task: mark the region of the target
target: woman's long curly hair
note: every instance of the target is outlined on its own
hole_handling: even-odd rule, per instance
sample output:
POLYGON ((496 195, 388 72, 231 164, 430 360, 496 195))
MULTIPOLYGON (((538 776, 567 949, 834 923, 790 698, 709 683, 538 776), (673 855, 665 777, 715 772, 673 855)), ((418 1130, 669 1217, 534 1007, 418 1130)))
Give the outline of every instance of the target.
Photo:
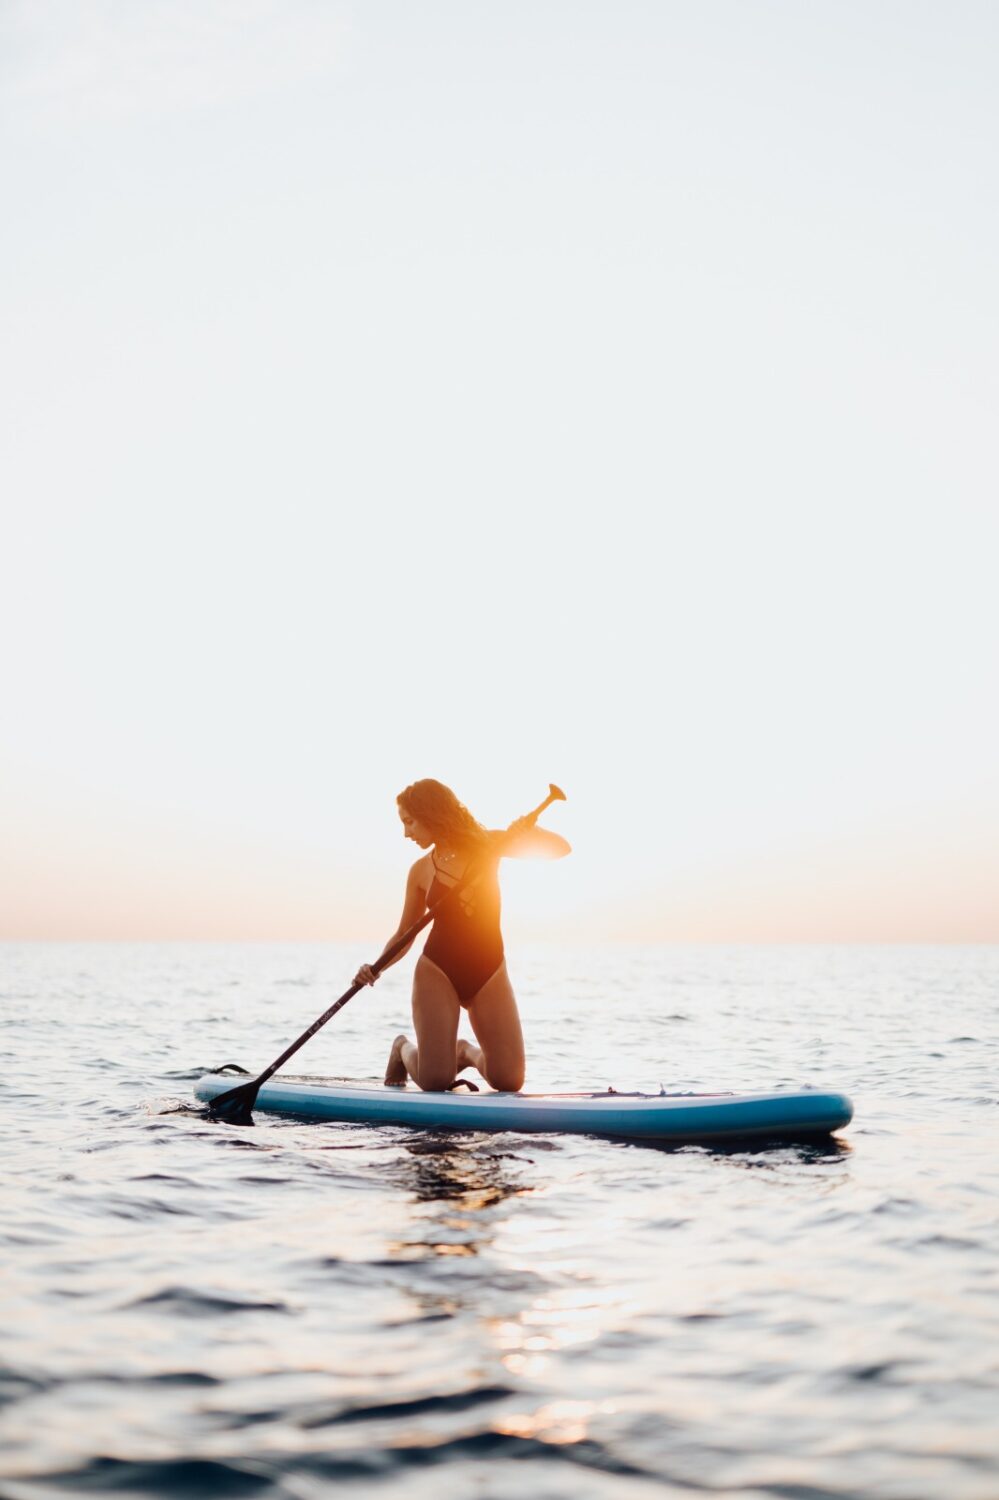
POLYGON ((451 789, 437 780, 428 778, 417 781, 404 789, 397 797, 397 803, 402 810, 425 825, 436 843, 442 843, 457 850, 470 853, 481 849, 490 841, 489 831, 479 823, 451 789))

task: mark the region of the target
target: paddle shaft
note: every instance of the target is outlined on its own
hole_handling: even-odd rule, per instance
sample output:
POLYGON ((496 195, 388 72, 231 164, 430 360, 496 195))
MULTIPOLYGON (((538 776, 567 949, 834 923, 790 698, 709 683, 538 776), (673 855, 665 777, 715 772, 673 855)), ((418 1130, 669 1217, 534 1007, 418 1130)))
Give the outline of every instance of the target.
MULTIPOLYGON (((420 931, 432 922, 443 904, 452 900, 477 879, 481 871, 474 867, 469 869, 447 894, 393 942, 370 967, 377 976, 411 944, 420 931)), ((254 1092, 271 1077, 314 1035, 366 985, 356 982, 320 1016, 270 1065, 253 1082, 254 1092)), ((553 786, 548 796, 523 820, 533 824, 552 803, 565 797, 553 786)))

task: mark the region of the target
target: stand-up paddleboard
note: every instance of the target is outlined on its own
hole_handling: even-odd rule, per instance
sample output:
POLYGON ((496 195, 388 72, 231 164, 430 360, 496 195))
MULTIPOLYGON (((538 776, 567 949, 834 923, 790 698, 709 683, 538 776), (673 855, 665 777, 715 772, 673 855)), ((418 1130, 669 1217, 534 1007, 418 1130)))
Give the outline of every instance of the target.
MULTIPOLYGON (((849 1123, 853 1114, 852 1102, 845 1094, 813 1090, 704 1095, 621 1093, 535 1094, 486 1092, 424 1092, 417 1089, 360 1084, 333 1079, 272 1079, 261 1086, 255 1108, 297 1118, 469 1131, 563 1132, 681 1142, 761 1138, 774 1139, 827 1135, 849 1123)), ((233 1087, 233 1077, 209 1073, 195 1085, 195 1097, 206 1103, 233 1087)))

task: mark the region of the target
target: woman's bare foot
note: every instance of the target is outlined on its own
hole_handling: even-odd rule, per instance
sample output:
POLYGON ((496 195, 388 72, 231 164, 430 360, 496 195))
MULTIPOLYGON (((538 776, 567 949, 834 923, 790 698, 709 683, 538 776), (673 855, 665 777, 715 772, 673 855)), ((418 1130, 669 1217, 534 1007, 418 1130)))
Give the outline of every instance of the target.
POLYGON ((400 1034, 394 1039, 387 1064, 384 1080, 384 1084, 388 1086, 406 1086, 408 1074, 402 1058, 401 1048, 407 1039, 404 1034, 400 1034))
POLYGON ((471 1067, 482 1073, 482 1053, 480 1048, 474 1044, 464 1039, 459 1039, 457 1043, 456 1056, 456 1072, 460 1073, 466 1068, 471 1067))

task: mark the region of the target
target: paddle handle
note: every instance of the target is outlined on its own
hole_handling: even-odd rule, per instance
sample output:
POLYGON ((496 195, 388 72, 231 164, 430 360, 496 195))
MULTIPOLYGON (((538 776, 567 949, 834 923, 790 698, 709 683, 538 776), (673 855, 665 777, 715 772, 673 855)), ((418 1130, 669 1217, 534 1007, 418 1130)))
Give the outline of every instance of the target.
POLYGON ((526 815, 526 821, 534 824, 543 812, 556 801, 562 801, 567 800, 564 792, 554 784, 549 783, 549 795, 531 812, 526 815))
MULTIPOLYGON (((433 921, 443 903, 453 899, 481 874, 480 868, 470 867, 434 908, 427 911, 389 946, 370 967, 377 976, 397 957, 408 948, 418 934, 433 921)), ((356 981, 255 1080, 257 1088, 266 1081, 344 1006, 366 986, 356 981)), ((554 784, 549 784, 549 794, 539 805, 524 817, 533 825, 544 811, 555 802, 566 800, 565 794, 554 784)))

